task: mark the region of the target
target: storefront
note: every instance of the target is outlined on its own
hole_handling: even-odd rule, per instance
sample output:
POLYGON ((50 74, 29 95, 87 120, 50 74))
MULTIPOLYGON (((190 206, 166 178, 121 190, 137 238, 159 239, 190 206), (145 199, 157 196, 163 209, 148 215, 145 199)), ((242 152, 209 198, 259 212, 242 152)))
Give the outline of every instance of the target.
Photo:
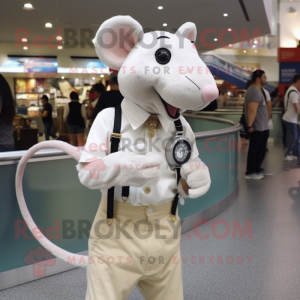
POLYGON ((67 68, 59 66, 56 56, 37 57, 8 55, 7 59, 0 67, 0 71, 11 84, 10 85, 15 99, 17 115, 14 120, 14 128, 15 150, 26 150, 35 144, 44 140, 44 128, 41 116, 42 108, 41 97, 44 95, 48 96, 49 102, 52 106, 53 110, 52 114, 53 122, 52 132, 58 133, 66 142, 68 133, 63 119, 63 114, 64 106, 70 102, 69 96, 72 91, 78 92, 79 102, 87 106, 87 102, 89 91, 94 84, 101 82, 105 87, 109 89, 108 75, 111 71, 98 58, 92 57, 70 57, 72 63, 72 67, 67 68))

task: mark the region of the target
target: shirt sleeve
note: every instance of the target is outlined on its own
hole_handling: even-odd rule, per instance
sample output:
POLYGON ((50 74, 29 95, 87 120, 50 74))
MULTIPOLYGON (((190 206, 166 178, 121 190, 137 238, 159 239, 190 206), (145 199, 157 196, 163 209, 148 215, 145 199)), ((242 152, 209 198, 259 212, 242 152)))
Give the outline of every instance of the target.
POLYGON ((254 87, 249 90, 248 91, 249 94, 247 96, 247 103, 254 102, 261 102, 262 96, 264 99, 263 93, 262 95, 262 91, 255 87, 254 87))
POLYGON ((298 105, 299 101, 299 96, 298 92, 294 91, 296 92, 291 92, 289 98, 290 96, 290 100, 293 104, 297 103, 298 105))
POLYGON ((50 110, 50 105, 48 102, 45 106, 44 110, 50 112, 51 108, 50 110))
POLYGON ((110 137, 113 130, 114 117, 115 113, 115 108, 108 108, 108 109, 101 111, 97 116, 93 123, 88 136, 86 144, 82 152, 79 162, 85 162, 89 159, 95 157, 100 158, 104 157, 109 154, 110 144, 110 137))
POLYGON ((64 107, 64 111, 63 118, 65 122, 66 122, 69 112, 69 104, 66 104, 64 107))
POLYGON ((190 125, 182 115, 180 118, 180 119, 184 128, 184 135, 190 142, 192 146, 192 151, 191 160, 199 156, 199 152, 198 151, 195 137, 194 133, 191 128, 190 125))

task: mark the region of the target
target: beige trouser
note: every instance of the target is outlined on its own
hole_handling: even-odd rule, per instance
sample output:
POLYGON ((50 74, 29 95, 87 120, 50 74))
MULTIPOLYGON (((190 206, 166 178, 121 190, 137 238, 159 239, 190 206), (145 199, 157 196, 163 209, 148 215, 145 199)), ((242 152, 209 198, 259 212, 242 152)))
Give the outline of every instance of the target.
POLYGON ((180 240, 181 232, 180 219, 177 211, 176 222, 171 222, 171 208, 172 202, 155 206, 134 206, 130 204, 114 201, 114 217, 113 224, 107 226, 106 214, 107 198, 103 196, 91 229, 89 243, 89 261, 87 271, 87 289, 86 300, 126 300, 136 285, 146 300, 183 300, 183 293, 181 267, 180 240))

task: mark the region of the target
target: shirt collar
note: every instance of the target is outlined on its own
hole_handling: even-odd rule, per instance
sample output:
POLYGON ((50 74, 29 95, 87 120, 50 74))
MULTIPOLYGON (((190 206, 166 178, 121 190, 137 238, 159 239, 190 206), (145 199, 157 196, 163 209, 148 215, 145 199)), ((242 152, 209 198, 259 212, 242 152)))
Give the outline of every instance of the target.
MULTIPOLYGON (((133 129, 134 130, 135 130, 145 123, 144 122, 148 119, 151 114, 144 110, 139 106, 133 102, 125 98, 124 98, 121 104, 122 111, 133 129)), ((161 115, 157 115, 162 126, 165 132, 168 132, 169 127, 170 123, 174 123, 161 115)))

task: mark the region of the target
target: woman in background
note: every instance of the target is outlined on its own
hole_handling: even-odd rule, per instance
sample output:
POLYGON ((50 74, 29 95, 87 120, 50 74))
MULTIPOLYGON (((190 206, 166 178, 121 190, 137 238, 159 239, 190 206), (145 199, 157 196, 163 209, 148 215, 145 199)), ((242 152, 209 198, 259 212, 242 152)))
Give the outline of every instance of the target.
POLYGON ((13 151, 15 145, 13 133, 13 119, 15 115, 15 106, 13 97, 9 86, 7 82, 4 77, 0 73, 0 152, 13 151))
POLYGON ((77 93, 75 92, 71 92, 70 95, 71 102, 65 105, 64 110, 64 120, 67 124, 67 127, 69 132, 69 136, 70 144, 74 146, 84 146, 85 144, 84 135, 87 119, 85 107, 80 103, 79 102, 79 98, 77 93))

